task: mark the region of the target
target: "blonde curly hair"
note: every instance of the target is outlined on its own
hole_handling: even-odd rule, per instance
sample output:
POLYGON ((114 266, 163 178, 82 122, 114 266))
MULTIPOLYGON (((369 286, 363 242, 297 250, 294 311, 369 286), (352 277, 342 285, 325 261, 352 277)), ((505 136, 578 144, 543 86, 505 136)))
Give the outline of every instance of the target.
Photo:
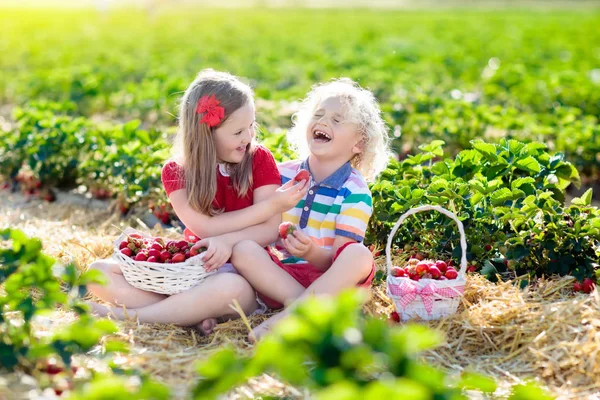
POLYGON ((321 101, 331 97, 338 97, 344 105, 347 112, 348 121, 357 124, 363 136, 364 142, 363 151, 350 159, 352 167, 359 171, 366 181, 373 181, 381 171, 385 169, 392 154, 389 148, 389 142, 388 129, 382 117, 381 110, 373 93, 360 87, 357 83, 348 78, 340 78, 324 83, 315 85, 302 102, 299 109, 292 117, 292 126, 288 132, 288 140, 299 156, 304 158, 309 155, 308 144, 306 140, 306 133, 314 112, 321 101))

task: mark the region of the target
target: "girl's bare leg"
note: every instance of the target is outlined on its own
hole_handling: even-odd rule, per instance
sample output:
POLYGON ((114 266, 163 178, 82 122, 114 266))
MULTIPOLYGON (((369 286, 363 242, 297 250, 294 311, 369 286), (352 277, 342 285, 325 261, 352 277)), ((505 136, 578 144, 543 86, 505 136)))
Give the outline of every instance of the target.
POLYGON ((125 279, 117 261, 110 259, 94 261, 89 267, 89 269, 95 269, 101 271, 109 282, 105 285, 92 284, 88 285, 88 290, 103 301, 116 305, 128 308, 137 308, 149 305, 165 299, 168 296, 138 289, 130 285, 125 279))
POLYGON ((242 276, 231 273, 220 273, 208 277, 197 286, 181 293, 170 296, 160 301, 141 307, 124 310, 119 307, 105 307, 101 309, 95 309, 98 314, 105 315, 110 314, 119 319, 124 319, 128 317, 136 317, 140 322, 155 323, 171 323, 183 326, 199 325, 199 329, 205 328, 210 333, 214 325, 205 321, 220 317, 237 318, 238 314, 229 306, 236 298, 246 315, 255 311, 258 306, 254 291, 250 285, 242 276))

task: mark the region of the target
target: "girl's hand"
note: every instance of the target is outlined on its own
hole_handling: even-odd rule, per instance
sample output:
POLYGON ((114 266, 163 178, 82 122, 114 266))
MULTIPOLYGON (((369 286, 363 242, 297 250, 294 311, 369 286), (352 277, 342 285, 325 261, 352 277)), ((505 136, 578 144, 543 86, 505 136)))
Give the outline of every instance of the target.
POLYGON ((199 241, 194 244, 193 248, 207 247, 206 252, 202 258, 204 262, 204 267, 207 272, 210 272, 219 268, 224 265, 231 256, 232 252, 232 247, 228 242, 217 236, 217 237, 206 238, 199 241))
POLYGON ((282 239, 282 243, 291 255, 302 258, 311 251, 313 244, 312 240, 298 228, 292 233, 287 235, 286 239, 282 239))
POLYGON ((309 184, 307 180, 302 180, 298 182, 291 180, 281 186, 269 200, 273 206, 274 211, 280 214, 293 208, 307 193, 309 184))

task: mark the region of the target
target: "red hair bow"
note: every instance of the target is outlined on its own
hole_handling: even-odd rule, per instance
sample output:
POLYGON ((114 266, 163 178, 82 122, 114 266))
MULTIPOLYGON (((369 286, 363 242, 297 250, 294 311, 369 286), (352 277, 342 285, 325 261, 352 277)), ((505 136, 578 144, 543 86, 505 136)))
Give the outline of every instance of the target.
POLYGON ((196 110, 197 114, 205 113, 199 123, 206 123, 210 127, 218 126, 224 117, 225 111, 223 107, 219 106, 220 101, 216 99, 215 95, 210 96, 206 95, 201 97, 199 101, 196 110))

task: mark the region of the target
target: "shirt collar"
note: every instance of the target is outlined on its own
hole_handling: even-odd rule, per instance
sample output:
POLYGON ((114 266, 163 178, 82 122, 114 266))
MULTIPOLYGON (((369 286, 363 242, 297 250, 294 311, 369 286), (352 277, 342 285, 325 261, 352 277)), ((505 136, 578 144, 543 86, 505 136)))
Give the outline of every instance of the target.
MULTIPOLYGON (((346 182, 352 171, 352 168, 349 161, 342 166, 332 174, 323 180, 323 181, 317 184, 320 186, 326 186, 338 190, 340 190, 345 182, 346 182)), ((300 166, 301 169, 305 169, 310 171, 308 159, 304 160, 300 166)))

